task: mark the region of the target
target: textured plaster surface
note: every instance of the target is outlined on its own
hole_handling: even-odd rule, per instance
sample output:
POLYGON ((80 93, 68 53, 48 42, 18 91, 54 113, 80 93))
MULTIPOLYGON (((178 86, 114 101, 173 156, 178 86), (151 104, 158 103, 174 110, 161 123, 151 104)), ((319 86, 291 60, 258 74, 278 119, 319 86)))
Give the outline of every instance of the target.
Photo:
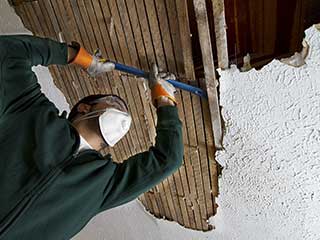
MULTIPOLYGON (((214 231, 204 233, 185 229, 176 223, 156 219, 147 213, 138 201, 101 213, 91 221, 74 239, 79 240, 168 240, 203 240, 207 239, 224 240, 276 240, 320 240, 320 89, 320 34, 314 27, 306 31, 306 39, 311 48, 305 65, 299 68, 291 67, 275 60, 260 71, 252 70, 241 74, 236 68, 221 72, 220 86, 222 111, 226 126, 224 142, 225 151, 218 153, 217 158, 225 167, 220 182, 220 190, 218 214, 210 222, 217 227, 214 231)), ((0 0, 0 34, 31 34, 26 29, 5 0, 0 0)), ((35 69, 43 90, 61 111, 69 108, 63 95, 54 85, 48 70, 42 66, 35 69)))
POLYGON ((260 71, 252 70, 242 74, 234 67, 227 71, 221 71, 220 88, 222 111, 226 126, 226 132, 224 140, 225 151, 217 153, 217 160, 225 166, 220 183, 220 191, 219 202, 221 214, 223 214, 221 226, 229 233, 225 239, 282 239, 313 240, 320 239, 320 112, 320 33, 314 26, 306 31, 306 40, 310 46, 306 64, 299 68, 292 67, 275 60, 266 66, 260 71))

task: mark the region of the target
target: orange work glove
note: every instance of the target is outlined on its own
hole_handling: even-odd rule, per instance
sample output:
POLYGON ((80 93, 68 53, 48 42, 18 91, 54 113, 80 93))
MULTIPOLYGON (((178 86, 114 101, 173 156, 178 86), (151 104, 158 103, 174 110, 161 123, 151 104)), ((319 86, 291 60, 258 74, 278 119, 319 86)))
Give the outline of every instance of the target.
POLYGON ((70 63, 72 63, 76 64, 80 66, 87 71, 88 74, 93 77, 99 75, 99 74, 111 71, 115 69, 115 64, 109 61, 108 61, 101 56, 100 50, 97 50, 94 55, 89 54, 84 48, 80 46, 80 44, 76 42, 72 42, 71 46, 70 44, 69 46, 77 50, 78 52, 76 56, 70 63))
POLYGON ((151 88, 152 101, 155 107, 156 105, 157 107, 157 100, 164 97, 168 98, 176 104, 177 104, 176 100, 174 95, 176 91, 175 87, 166 80, 170 80, 168 79, 174 80, 176 79, 175 75, 170 73, 158 72, 158 68, 156 64, 152 64, 152 70, 150 73, 148 81, 149 85, 150 90, 151 88))

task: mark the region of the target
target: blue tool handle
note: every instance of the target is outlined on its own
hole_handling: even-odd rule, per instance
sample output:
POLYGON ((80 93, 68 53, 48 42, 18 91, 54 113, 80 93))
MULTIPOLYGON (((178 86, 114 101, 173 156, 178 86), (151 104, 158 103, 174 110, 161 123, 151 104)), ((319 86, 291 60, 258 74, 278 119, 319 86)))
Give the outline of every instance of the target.
POLYGON ((180 82, 175 80, 166 80, 170 83, 176 88, 184 90, 194 94, 200 97, 208 99, 207 98, 207 93, 201 89, 196 87, 194 87, 190 85, 183 83, 180 82))
POLYGON ((125 65, 119 63, 113 62, 115 65, 115 70, 117 70, 123 72, 124 72, 135 75, 136 76, 148 79, 149 74, 139 69, 125 65))
MULTIPOLYGON (((169 82, 176 88, 184 90, 192 93, 199 96, 207 99, 207 95, 206 92, 201 89, 178 81, 172 80, 166 80, 169 82)), ((127 73, 132 74, 136 76, 148 79, 149 77, 149 73, 146 72, 136 68, 125 65, 119 63, 113 62, 115 65, 115 70, 116 70, 127 73)))

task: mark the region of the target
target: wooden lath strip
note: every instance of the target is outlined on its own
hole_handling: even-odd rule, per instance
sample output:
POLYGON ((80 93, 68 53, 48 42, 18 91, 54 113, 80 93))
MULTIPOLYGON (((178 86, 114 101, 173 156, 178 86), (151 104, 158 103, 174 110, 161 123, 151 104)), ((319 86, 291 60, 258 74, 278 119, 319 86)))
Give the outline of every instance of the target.
POLYGON ((49 34, 45 37, 49 37, 55 39, 59 36, 56 36, 55 33, 55 28, 49 15, 48 11, 45 6, 42 2, 40 4, 38 1, 34 1, 36 2, 33 2, 33 7, 37 9, 37 15, 39 19, 42 24, 44 23, 46 27, 46 34, 49 34))
MULTIPOLYGON (((175 16, 176 16, 175 3, 171 1, 171 5, 167 0, 167 9, 163 9, 162 10, 161 5, 157 6, 158 14, 159 19, 161 19, 160 24, 160 29, 163 37, 163 32, 168 39, 163 39, 165 54, 167 60, 168 70, 171 72, 175 72, 179 75, 183 72, 183 68, 177 69, 178 64, 176 60, 178 60, 180 63, 182 59, 176 59, 180 55, 176 53, 179 48, 181 53, 181 48, 179 45, 180 39, 175 36, 174 41, 173 40, 174 33, 179 33, 179 29, 177 23, 176 25, 175 16), (167 25, 166 17, 171 24, 167 25), (167 15, 166 11, 167 10, 168 16, 167 15)), ((177 188, 178 192, 174 192, 174 196, 177 195, 179 199, 180 207, 183 216, 187 215, 186 204, 183 197, 179 197, 183 193, 183 189, 181 185, 181 172, 176 172, 173 179, 174 183, 170 184, 177 188), (180 188, 180 194, 179 192, 180 188)), ((185 116, 185 112, 192 112, 192 108, 188 108, 185 101, 182 103, 179 108, 180 117, 184 123, 184 132, 186 131, 185 124, 187 120, 185 116)), ((185 216, 184 219, 185 227, 189 221, 185 216)), ((181 100, 184 94, 189 94, 180 92, 180 98, 181 104, 182 102, 181 100)), ((178 216, 178 222, 181 222, 181 216, 178 216)), ((201 216, 199 216, 199 222, 201 222, 201 216)), ((203 213, 205 216, 205 209, 203 209, 203 213)), ((155 5, 162 3, 160 2, 155 5)), ((202 224, 204 226, 206 225, 202 224)))
MULTIPOLYGON (((202 112, 195 112, 195 116, 203 116, 204 128, 197 124, 197 130, 199 135, 201 135, 200 141, 204 138, 205 140, 204 142, 198 142, 198 148, 201 156, 203 151, 207 151, 207 161, 201 161, 201 172, 204 184, 204 191, 206 202, 206 206, 208 213, 207 217, 214 215, 216 211, 214 201, 215 203, 215 196, 217 195, 218 189, 217 168, 216 163, 214 159, 214 155, 215 149, 212 138, 213 137, 211 129, 215 131, 214 127, 211 123, 210 118, 210 112, 212 113, 210 105, 208 107, 208 102, 202 101, 201 105, 197 105, 200 107, 195 107, 194 110, 198 110, 202 107, 202 112), (206 144, 206 149, 202 148, 203 144, 206 144), (208 109, 210 109, 209 113, 208 109)), ((202 48, 202 52, 206 52, 203 56, 211 53, 212 64, 213 64, 213 59, 211 47, 211 43, 207 44, 205 48, 203 46, 203 37, 200 36, 200 43, 202 48)), ((198 29, 199 33, 205 29, 210 40, 209 30, 209 26, 206 20, 207 25, 200 30, 199 27, 199 10, 196 5, 195 0, 194 5, 197 18, 198 29)), ((201 87, 207 88, 207 91, 209 91, 207 81, 206 81, 205 85, 201 81, 201 87)), ((218 109, 218 117, 220 121, 219 106, 216 98, 216 104, 215 108, 218 109)), ((207 18, 207 13, 205 9, 203 12, 207 18)), ((209 104, 212 102, 211 97, 209 96, 209 104)), ((212 69, 214 75, 214 65, 212 65, 212 69)), ((204 65, 209 62, 204 61, 204 65)), ((219 128, 221 132, 221 124, 219 128)), ((205 68, 205 70, 206 77, 207 73, 205 68)), ((213 116, 211 113, 211 120, 213 116)), ((212 227, 208 225, 209 229, 212 227)), ((205 4, 204 0, 202 3, 205 4)), ((210 93, 207 95, 211 95, 210 93)), ((215 77, 215 75, 212 76, 215 77)), ((203 157, 200 158, 203 159, 203 157)))
MULTIPOLYGON (((150 54, 147 55, 149 59, 148 66, 151 66, 152 62, 158 62, 164 59, 159 60, 158 56, 156 55, 155 48, 158 46, 152 41, 156 38, 159 42, 160 35, 155 36, 152 32, 156 30, 159 34, 158 26, 156 21, 154 21, 156 16, 154 15, 150 18, 147 13, 150 11, 150 5, 146 4, 148 3, 141 0, 140 1, 136 1, 137 7, 142 15, 138 16, 145 19, 144 23, 140 21, 140 25, 145 27, 142 33, 144 41, 146 47, 146 51, 150 54), (149 28, 145 28, 147 26, 149 28), (151 62, 150 61, 151 58, 151 62)), ((171 192, 169 180, 167 179, 155 188, 155 189, 159 188, 165 195, 161 200, 160 204, 163 209, 163 217, 166 213, 169 213, 168 218, 177 219, 177 215, 171 192)), ((156 116, 153 117, 156 119, 156 116)))
MULTIPOLYGON (((146 48, 144 43, 142 34, 138 17, 135 1, 131 0, 125 1, 126 9, 129 15, 129 20, 134 40, 131 44, 135 43, 138 54, 138 59, 139 63, 138 67, 147 71, 148 71, 151 63, 149 62, 148 57, 146 52, 146 48)), ((150 129, 148 133, 150 141, 149 140, 149 145, 154 142, 155 132, 155 120, 154 111, 152 111, 153 107, 150 103, 149 94, 144 88, 142 81, 138 86, 142 100, 143 104, 143 108, 145 109, 144 117, 148 128, 150 129)), ((123 11, 124 5, 125 4, 121 4, 120 7, 121 8, 120 13, 123 11)))
MULTIPOLYGON (((129 65, 133 65, 136 61, 135 56, 135 51, 134 46, 130 45, 131 46, 128 46, 128 42, 126 40, 125 35, 128 35, 127 32, 130 29, 126 29, 126 32, 124 32, 120 17, 118 11, 117 6, 115 2, 111 2, 111 3, 108 2, 110 10, 110 14, 111 12, 115 24, 115 28, 114 33, 117 34, 118 40, 122 39, 119 42, 119 47, 121 51, 123 58, 122 62, 123 62, 129 65)), ((152 206, 150 206, 150 208, 152 207, 156 216, 160 216, 160 212, 162 208, 160 205, 160 199, 158 195, 153 194, 149 194, 148 198, 149 197, 151 201, 152 206)), ((155 192, 155 189, 153 189, 153 192, 155 192)))
POLYGON ((208 20, 205 0, 193 0, 197 23, 200 42, 203 61, 205 76, 207 92, 208 96, 209 108, 210 109, 212 126, 215 145, 217 149, 222 149, 222 129, 218 98, 217 89, 217 82, 215 72, 214 62, 212 50, 212 46, 210 36, 208 20))
MULTIPOLYGON (((131 45, 135 44, 135 47, 138 54, 137 67, 148 71, 150 64, 147 57, 146 49, 144 43, 139 21, 135 3, 133 0, 128 0, 124 2, 120 1, 118 6, 119 8, 120 14, 128 13, 126 15, 129 19, 121 17, 126 21, 125 25, 129 32, 127 33, 130 37, 129 41, 131 45)), ((144 117, 146 120, 147 127, 151 128, 152 131, 149 131, 149 137, 151 141, 149 141, 149 145, 153 143, 155 136, 155 120, 154 111, 150 108, 153 108, 150 103, 149 95, 144 88, 142 82, 139 82, 138 86, 140 91, 140 95, 143 100, 143 107, 145 110, 144 117)))
MULTIPOLYGON (((217 165, 211 163, 210 159, 214 161, 214 150, 211 145, 207 143, 207 135, 212 136, 211 129, 211 124, 205 116, 209 114, 208 107, 205 100, 201 105, 200 98, 192 97, 192 102, 195 119, 196 132, 197 138, 197 144, 190 145, 190 150, 192 154, 196 155, 197 153, 200 154, 201 161, 199 166, 195 160, 195 164, 193 164, 193 168, 195 169, 197 177, 201 177, 203 184, 203 191, 201 195, 195 196, 201 204, 202 213, 204 213, 203 206, 207 207, 206 208, 206 213, 202 215, 202 220, 205 227, 204 229, 210 230, 212 228, 208 224, 206 220, 215 213, 213 207, 214 199, 211 193, 212 188, 217 188, 217 182, 213 183, 210 179, 215 166, 217 165), (212 151, 207 151, 210 146, 212 151), (200 167, 200 171, 198 170, 200 167), (205 200, 205 204, 203 203, 205 200)), ((190 36, 190 31, 185 25, 181 24, 181 28, 185 30, 182 31, 189 33, 182 42, 185 46, 183 47, 184 51, 183 52, 185 61, 189 66, 192 65, 192 59, 191 48, 187 47, 191 45, 190 36)), ((187 78, 194 78, 194 73, 193 67, 187 67, 186 70, 187 78)), ((196 182, 200 183, 202 181, 198 178, 196 182)), ((179 11, 179 14, 183 14, 183 11, 179 11)), ((193 133, 189 129, 188 133, 189 132, 193 133)), ((183 6, 180 6, 180 10, 183 6)), ((199 189, 198 184, 197 187, 199 189)))
MULTIPOLYGON (((144 123, 145 123, 143 116, 141 114, 143 111, 141 107, 141 99, 138 92, 137 87, 136 79, 123 77, 119 79, 121 79, 128 91, 127 93, 131 100, 130 100, 129 104, 136 106, 136 115, 139 119, 138 128, 143 129, 142 135, 140 135, 141 140, 143 145, 141 149, 145 149, 146 145, 149 141, 148 134, 148 130, 144 123), (137 96, 134 95, 137 94, 137 96)), ((122 62, 126 62, 128 64, 129 59, 128 55, 124 54, 126 48, 123 44, 124 40, 123 35, 120 29, 115 28, 111 36, 108 30, 106 33, 109 39, 108 41, 111 43, 111 47, 115 50, 110 53, 106 53, 111 59, 122 62)), ((104 16, 110 18, 112 17, 111 13, 107 4, 107 2, 99 3, 103 4, 104 16)), ((118 76, 115 73, 114 76, 117 79, 118 76)))
MULTIPOLYGON (((136 119, 138 119, 139 124, 140 134, 139 138, 143 141, 143 148, 140 150, 145 150, 151 143, 150 139, 151 137, 148 127, 151 117, 152 119, 151 114, 149 110, 148 113, 149 118, 147 118, 147 125, 146 123, 145 116, 144 111, 145 113, 143 106, 147 106, 148 104, 145 98, 141 97, 141 92, 139 92, 139 89, 138 84, 139 84, 138 80, 133 77, 129 77, 123 76, 124 79, 125 77, 125 83, 127 83, 128 87, 131 92, 133 99, 132 105, 137 108, 137 115, 136 119)), ((124 33, 125 33, 127 39, 129 35, 130 35, 130 37, 129 42, 133 42, 134 44, 133 38, 130 34, 131 33, 130 29, 130 25, 126 11, 126 7, 122 3, 120 7, 119 12, 122 22, 122 29, 125 29, 124 33)), ((122 62, 123 62, 123 58, 118 59, 122 62)), ((130 47, 128 43, 128 39, 127 41, 127 46, 130 47)), ((117 3, 120 4, 120 2, 117 3)), ((132 64, 132 59, 131 62, 132 64)))
MULTIPOLYGON (((127 41, 133 60, 131 64, 146 70, 150 69, 149 68, 149 63, 147 59, 142 57, 147 55, 144 52, 146 49, 142 40, 142 33, 138 19, 135 2, 131 1, 126 1, 127 7, 124 2, 121 1, 116 3, 119 10, 121 16, 122 24, 126 29, 125 33, 129 41, 127 41), (129 20, 128 17, 129 14, 134 17, 129 20), (127 13, 129 8, 131 10, 127 13), (136 52, 140 54, 136 55, 136 52), (136 35, 138 37, 136 40, 136 35)), ((147 97, 146 93, 142 84, 138 84, 141 96, 144 100, 144 109, 146 110, 144 116, 147 121, 147 124, 152 124, 152 130, 150 137, 153 143, 155 134, 155 114, 154 109, 150 109, 150 101, 147 97)), ((160 196, 157 189, 153 187, 152 191, 157 194, 148 196, 154 200, 153 205, 157 205, 157 211, 163 216, 168 209, 168 207, 162 203, 167 201, 164 195, 160 196)), ((147 192, 146 195, 150 195, 147 192)), ((162 192, 163 189, 160 187, 162 192)))
POLYGON ((196 176, 200 178, 197 182, 197 188, 199 189, 198 183, 202 181, 203 187, 201 188, 203 191, 199 192, 198 197, 199 203, 202 210, 202 220, 206 230, 209 230, 210 227, 207 222, 208 217, 213 215, 213 208, 211 190, 212 188, 210 178, 209 163, 208 159, 213 158, 215 153, 207 151, 209 147, 213 147, 212 145, 210 146, 206 140, 206 134, 211 134, 212 130, 210 122, 206 121, 209 120, 204 116, 209 115, 207 101, 201 101, 199 98, 193 97, 192 100, 196 131, 196 145, 190 145, 190 149, 192 153, 196 155, 198 154, 200 159, 199 164, 196 162, 194 162, 193 166, 196 172, 196 176), (202 208, 205 207, 205 210, 202 208))
MULTIPOLYGON (((183 186, 185 195, 185 202, 188 207, 188 211, 191 221, 190 220, 191 228, 198 229, 203 229, 202 224, 199 204, 194 201, 197 197, 197 187, 195 181, 195 173, 191 162, 196 160, 191 155, 190 147, 189 147, 195 137, 195 130, 193 108, 190 94, 182 91, 182 101, 184 102, 185 112, 185 124, 187 137, 184 138, 188 140, 187 141, 185 146, 184 159, 184 163, 182 168, 180 168, 180 175, 182 179, 183 186)), ((185 0, 176 0, 176 7, 177 11, 180 40, 181 48, 184 51, 178 51, 183 55, 179 57, 183 63, 183 71, 185 79, 195 79, 194 73, 194 69, 192 57, 192 48, 191 44, 188 14, 187 4, 185 0)))
MULTIPOLYGON (((150 23, 148 18, 146 2, 147 1, 142 0, 136 1, 135 0, 136 7, 138 14, 139 21, 142 32, 142 34, 144 41, 146 51, 148 59, 148 69, 144 69, 148 72, 150 68, 152 64, 152 63, 156 63, 159 65, 156 58, 156 50, 153 42, 151 28, 150 23)), ((150 106, 154 121, 154 125, 156 125, 156 120, 157 116, 156 115, 156 111, 152 105, 151 102, 151 97, 149 100, 150 106)), ((150 96, 150 94, 147 95, 150 96)))
MULTIPOLYGON (((145 54, 144 50, 145 50, 139 23, 137 18, 136 9, 135 5, 133 1, 127 1, 127 7, 126 9, 122 1, 118 2, 118 7, 122 20, 126 22, 122 24, 124 25, 126 30, 126 34, 129 35, 129 40, 130 44, 136 43, 136 50, 141 54, 137 55, 143 58, 141 59, 137 59, 140 63, 138 66, 148 70, 148 61, 144 58, 145 54), (129 25, 126 15, 127 8, 130 9, 129 13, 131 17, 131 21, 129 25), (134 37, 135 41, 133 41, 133 37, 130 35, 132 30, 134 37)), ((159 213, 163 216, 170 216, 169 207, 168 209, 167 203, 166 194, 162 186, 162 182, 159 187, 160 190, 163 194, 160 195, 157 188, 152 190, 155 191, 156 197, 152 199, 157 200, 157 205, 159 205, 159 213)), ((148 116, 147 120, 153 124, 152 116, 150 111, 147 111, 148 116)), ((149 101, 143 101, 144 105, 144 109, 148 109, 149 101)), ((144 96, 145 94, 143 89, 141 95, 145 100, 144 96)), ((136 60, 136 64, 138 64, 137 62, 136 60)), ((149 195, 148 193, 145 195, 149 195)), ((155 203, 152 204, 155 205, 155 203)))
POLYGON ((226 24, 225 13, 224 0, 212 0, 213 10, 214 22, 215 30, 216 42, 218 57, 218 64, 219 68, 223 69, 227 69, 229 66, 228 48, 227 43, 227 37, 226 28, 227 28, 226 24))
MULTIPOLYGON (((206 111, 201 103, 199 99, 193 99, 194 110, 195 116, 195 122, 197 133, 197 147, 191 146, 191 150, 194 154, 198 154, 200 158, 200 165, 194 164, 195 170, 200 172, 196 176, 202 179, 198 182, 202 181, 203 187, 200 189, 204 190, 200 192, 199 191, 198 196, 201 208, 205 207, 205 211, 202 209, 202 219, 204 226, 208 227, 207 221, 208 217, 213 215, 211 192, 210 176, 208 163, 207 158, 208 160, 207 151, 207 145, 205 135, 205 130, 203 124, 204 120, 202 116, 206 111)), ((207 131, 211 131, 210 127, 207 131)))
MULTIPOLYGON (((214 203, 215 202, 214 198, 217 194, 218 185, 217 172, 217 167, 213 156, 214 152, 214 146, 217 148, 222 148, 222 130, 218 97, 216 86, 217 86, 217 81, 215 75, 215 69, 212 50, 208 20, 205 0, 193 0, 197 23, 202 54, 205 73, 205 87, 207 88, 208 98, 208 105, 204 103, 204 109, 207 109, 207 105, 210 110, 211 124, 207 125, 205 133, 207 141, 207 148, 209 155, 207 166, 205 163, 202 168, 202 173, 210 172, 210 182, 205 185, 207 185, 205 193, 207 198, 211 197, 213 206, 210 206, 210 215, 215 213, 216 211, 214 203), (212 138, 212 134, 208 133, 211 126, 213 130, 214 144, 210 147, 210 141, 212 138), (208 189, 209 184, 210 188, 208 189)), ((220 64, 223 65, 227 63, 225 58, 227 53, 227 49, 222 49, 220 53, 220 64)), ((217 44, 221 44, 226 46, 226 38, 223 37, 218 40, 217 44)), ((209 114, 204 110, 203 114, 206 121, 210 120, 209 114)), ((220 29, 216 29, 217 32, 220 29)), ((219 45, 217 45, 218 49, 219 45)))
MULTIPOLYGON (((169 26, 170 35, 171 39, 172 47, 173 52, 171 58, 175 60, 175 71, 177 74, 180 81, 181 81, 180 77, 184 75, 184 67, 182 54, 181 47, 181 43, 179 27, 177 23, 177 16, 176 1, 166 0, 165 3, 166 7, 169 26)), ((186 175, 185 166, 183 165, 179 170, 179 171, 174 174, 175 178, 174 177, 177 190, 177 196, 179 200, 181 210, 184 223, 184 226, 191 228, 195 228, 195 221, 193 212, 190 206, 187 205, 186 196, 190 195, 188 186, 187 181, 183 181, 186 179, 186 175)), ((178 100, 180 103, 178 108, 179 112, 179 115, 182 120, 183 124, 183 132, 184 144, 189 144, 185 122, 187 121, 186 112, 190 112, 190 108, 186 108, 185 102, 183 99, 184 94, 190 95, 180 90, 178 95, 178 100)), ((167 30, 163 29, 162 32, 167 30)))
MULTIPOLYGON (((154 50, 151 37, 148 20, 147 19, 145 6, 143 0, 139 0, 132 3, 129 5, 133 6, 134 3, 135 9, 134 8, 129 12, 136 10, 137 14, 137 19, 139 26, 139 28, 133 28, 133 30, 137 35, 141 34, 145 51, 145 54, 146 58, 144 59, 140 59, 143 71, 144 70, 148 72, 150 68, 152 63, 156 63, 156 61, 154 55, 154 50)), ((156 124, 156 116, 154 108, 151 105, 150 97, 149 93, 145 93, 144 96, 149 102, 149 107, 147 108, 147 112, 151 111, 151 113, 153 121, 153 126, 157 125, 156 124)), ((152 141, 154 141, 155 133, 155 128, 153 128, 154 132, 152 132, 152 141)), ((135 23, 134 22, 132 18, 132 23, 135 23)), ((129 3, 132 0, 128 0, 129 3)), ((140 87, 141 89, 141 85, 139 85, 140 87)))
MULTIPOLYGON (((166 43, 168 46, 169 41, 164 40, 163 42, 164 46, 166 59, 170 59, 170 58, 174 60, 174 59, 176 57, 172 56, 176 54, 171 55, 173 54, 171 53, 170 55, 170 51, 167 50, 171 48, 166 46, 166 43)), ((199 207, 199 203, 196 201, 197 197, 192 197, 193 204, 192 205, 194 206, 190 206, 191 210, 194 209, 196 213, 199 212, 197 209, 199 207)), ((186 102, 184 100, 183 102, 184 104, 179 107, 179 111, 181 119, 185 119, 184 115, 183 106, 186 106, 186 102)), ((177 172, 174 176, 178 176, 174 178, 176 184, 176 188, 179 188, 179 186, 177 186, 177 182, 178 183, 182 180, 180 179, 181 175, 181 172, 177 172)), ((206 224, 203 224, 201 214, 199 215, 198 216, 198 221, 200 228, 206 224)), ((169 63, 169 69, 167 70, 174 72, 176 72, 172 67, 170 68, 173 64, 169 63)), ((167 28, 170 29, 170 27, 165 27, 160 31, 164 32, 167 28)), ((172 27, 176 26, 176 22, 175 22, 170 26, 172 27)), ((188 109, 187 112, 192 112, 192 108, 190 109, 188 109)), ((183 200, 183 202, 186 198, 185 197, 179 198, 183 200)), ((162 17, 160 23, 166 22, 165 21, 164 22, 162 17)), ((175 18, 169 18, 169 20, 173 20, 175 18)), ((202 208, 203 212, 205 212, 205 208, 202 208)), ((191 194, 189 194, 188 196, 190 199, 191 194)), ((182 215, 184 213, 183 209, 182 211, 182 215)), ((180 222, 181 220, 179 221, 179 216, 178 218, 178 222, 180 222)), ((187 222, 188 222, 185 218, 184 220, 187 222)), ((198 180, 198 185, 200 185, 199 182, 198 180)), ((175 191, 174 195, 177 194, 175 191)), ((172 34, 174 32, 171 32, 171 36, 172 34)), ((206 230, 205 226, 204 228, 204 230, 206 230)), ((195 196, 193 193, 192 196, 195 196)), ((184 205, 185 205, 185 203, 181 204, 184 205)), ((156 8, 159 9, 159 7, 156 8)), ((180 46, 179 49, 181 49, 180 46)), ((181 61, 181 59, 178 60, 181 61)), ((203 214, 204 216, 205 214, 205 213, 203 214)), ((182 93, 185 94, 187 93, 182 93)), ((179 194, 178 197, 180 196, 179 194)), ((184 135, 186 135, 185 133, 184 135)), ((189 161, 188 159, 187 161, 189 161)), ((161 27, 161 24, 160 25, 161 27)), ((172 39, 171 40, 172 42, 172 39)), ((199 159, 198 160, 199 162, 199 159)), ((181 219, 181 216, 180 217, 181 219)))
MULTIPOLYGON (((127 56, 124 60, 127 64, 132 65, 139 65, 139 60, 137 55, 137 51, 136 47, 134 43, 133 35, 126 11, 126 8, 123 2, 118 2, 112 1, 107 3, 109 3, 110 11, 114 20, 115 26, 115 31, 121 34, 122 40, 121 44, 119 44, 122 48, 123 56, 127 56), (128 51, 124 50, 128 49, 128 51)), ((163 216, 164 214, 162 204, 162 202, 156 189, 157 188, 153 188, 152 192, 149 197, 152 201, 153 209, 155 210, 154 214, 157 216, 163 216)))
POLYGON ((216 211, 215 197, 217 197, 219 192, 218 181, 218 168, 217 163, 215 159, 215 153, 216 149, 215 148, 213 135, 212 133, 211 118, 209 110, 208 102, 203 102, 203 108, 208 110, 207 111, 203 111, 203 114, 204 122, 208 124, 205 125, 205 133, 208 157, 208 162, 210 177, 210 193, 212 201, 212 215, 210 212, 210 216, 214 215, 216 211))
MULTIPOLYGON (((191 104, 192 108, 191 114, 186 122, 190 141, 188 150, 191 157, 191 165, 189 166, 189 162, 186 162, 186 165, 189 169, 189 175, 195 174, 195 183, 189 182, 190 187, 196 186, 194 187, 200 192, 192 191, 191 198, 195 211, 197 207, 201 214, 198 218, 203 226, 202 230, 209 230, 209 226, 207 222, 207 218, 212 215, 212 202, 210 192, 211 187, 208 181, 208 170, 205 144, 205 140, 203 132, 204 130, 201 108, 202 108, 200 100, 198 97, 192 96, 192 97, 185 95, 184 100, 184 105, 191 104)), ((185 73, 187 79, 194 79, 194 71, 191 48, 191 44, 189 24, 189 20, 185 17, 188 16, 186 1, 178 1, 177 4, 179 18, 183 19, 179 25, 181 29, 182 44, 184 63, 185 61, 185 73), (185 8, 185 11, 180 10, 185 8)), ((206 109, 202 110, 206 112, 206 109)))
MULTIPOLYGON (((158 41, 162 43, 163 48, 163 53, 164 59, 162 60, 157 54, 156 57, 158 59, 159 64, 163 64, 169 72, 177 73, 175 58, 173 49, 171 36, 170 31, 170 26, 168 21, 167 12, 165 1, 155 1, 154 8, 150 11, 149 19, 151 19, 153 23, 158 25, 159 32, 156 32, 156 34, 152 34, 153 39, 158 39, 155 43, 158 41), (150 17, 152 15, 152 20, 150 17)), ((182 214, 183 210, 186 212, 186 208, 181 205, 185 203, 177 196, 182 194, 182 187, 180 187, 180 194, 178 194, 178 190, 177 183, 181 182, 179 174, 175 174, 168 177, 169 187, 172 199, 174 204, 176 217, 178 222, 182 225, 186 225, 188 219, 182 217, 186 214, 182 214)), ((178 108, 180 114, 179 114, 182 119, 184 118, 184 113, 181 107, 178 108)), ((157 45, 154 46, 160 51, 160 47, 157 45)), ((182 100, 178 98, 178 102, 182 100)))

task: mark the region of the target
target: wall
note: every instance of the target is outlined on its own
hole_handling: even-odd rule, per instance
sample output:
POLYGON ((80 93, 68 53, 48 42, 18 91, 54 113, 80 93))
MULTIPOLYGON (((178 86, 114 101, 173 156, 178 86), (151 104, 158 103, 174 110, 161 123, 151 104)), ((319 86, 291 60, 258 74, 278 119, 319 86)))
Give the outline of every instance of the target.
POLYGON ((320 239, 320 184, 320 72, 320 33, 314 26, 306 31, 306 40, 310 47, 309 54, 306 60, 306 64, 299 68, 290 67, 276 60, 267 65, 260 71, 253 70, 242 74, 235 68, 221 73, 221 83, 220 88, 223 117, 226 122, 226 133, 224 141, 225 152, 218 153, 217 159, 225 165, 220 185, 220 195, 219 200, 225 229, 232 229, 231 239, 320 239))
MULTIPOLYGON (((275 60, 260 71, 253 70, 242 74, 235 68, 221 72, 220 86, 223 117, 226 123, 226 132, 224 140, 225 151, 218 153, 217 158, 225 167, 220 182, 220 190, 218 215, 210 221, 217 227, 213 232, 201 233, 185 229, 175 223, 156 219, 149 215, 136 200, 124 206, 102 213, 92 220, 74 239, 79 240, 91 239, 96 240, 110 239, 119 240, 125 239, 134 240, 142 239, 155 240, 173 239, 178 240, 205 239, 228 240, 273 239, 313 240, 320 239, 320 186, 320 147, 320 103, 320 33, 313 27, 306 32, 306 38, 310 46, 310 54, 306 60, 307 64, 300 68, 290 67, 275 60)), ((0 1, 0 34, 28 33, 5 0, 0 1)), ((43 90, 61 110, 69 109, 67 103, 59 90, 53 85, 52 80, 46 68, 38 67, 35 70, 40 80, 43 90)))

